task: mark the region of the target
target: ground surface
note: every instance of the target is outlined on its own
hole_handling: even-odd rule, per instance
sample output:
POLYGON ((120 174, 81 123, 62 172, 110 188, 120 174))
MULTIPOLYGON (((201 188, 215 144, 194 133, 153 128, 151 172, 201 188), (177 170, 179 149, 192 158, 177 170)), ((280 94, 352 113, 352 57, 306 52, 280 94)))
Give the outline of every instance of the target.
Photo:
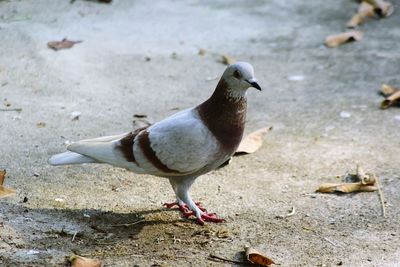
POLYGON ((400 86, 399 69, 400 16, 396 13, 389 18, 370 22, 361 27, 365 34, 363 41, 328 50, 321 44, 327 35, 343 31, 345 23, 357 7, 356 2, 346 0, 334 1, 114 1, 111 5, 78 1, 0 1, 0 83, 1 101, 6 98, 13 108, 23 108, 22 112, 0 112, 0 167, 9 170, 6 185, 17 189, 17 196, 0 200, 0 266, 48 266, 65 264, 65 257, 74 253, 100 259, 108 266, 148 266, 154 264, 165 266, 221 266, 230 264, 211 261, 207 257, 211 253, 241 261, 243 245, 249 244, 263 251, 283 266, 399 266, 400 252, 400 193, 399 154, 400 121, 395 118, 400 112, 398 107, 383 111, 378 108, 382 98, 376 93, 382 81, 400 86), (229 166, 200 177, 192 188, 192 197, 226 219, 226 223, 199 226, 188 220, 183 220, 176 211, 166 210, 160 205, 175 198, 165 179, 134 174, 105 165, 51 167, 45 162, 50 155, 63 151, 67 141, 125 132, 133 129, 133 114, 147 114, 149 122, 155 122, 179 110, 198 104, 211 94, 225 66, 217 61, 219 54, 225 54, 252 63, 263 91, 250 90, 246 132, 266 126, 274 126, 261 149, 252 155, 235 158, 229 166), (341 195, 313 194, 320 183, 338 180, 336 176, 354 170, 357 163, 379 175, 387 203, 387 218, 382 217, 377 193, 341 195), (69 50, 54 52, 46 47, 46 42, 64 38, 84 41, 69 50), (75 111, 83 113, 78 121, 71 121, 70 114, 75 111), (303 81, 288 81, 292 75, 304 75, 303 81), (293 206, 297 209, 294 215, 283 219, 278 216, 290 213, 293 206), (340 117, 342 110, 351 114, 349 118, 340 117), (200 47, 206 50, 204 57, 197 54, 200 47), (37 127, 43 121, 46 127, 37 127))

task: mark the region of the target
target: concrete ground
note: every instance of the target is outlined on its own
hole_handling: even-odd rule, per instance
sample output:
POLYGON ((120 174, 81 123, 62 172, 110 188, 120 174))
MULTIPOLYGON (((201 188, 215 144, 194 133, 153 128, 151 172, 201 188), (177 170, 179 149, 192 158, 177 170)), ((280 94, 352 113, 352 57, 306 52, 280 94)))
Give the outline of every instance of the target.
POLYGON ((22 108, 21 112, 0 112, 0 167, 9 171, 5 185, 17 189, 17 196, 0 200, 0 266, 60 266, 74 253, 101 260, 108 266, 228 266, 232 263, 220 263, 207 259, 210 253, 226 258, 241 261, 243 246, 249 244, 264 252, 282 266, 399 266, 400 177, 399 170, 400 110, 396 107, 383 111, 378 108, 382 98, 377 92, 382 82, 400 86, 400 30, 399 1, 394 1, 396 12, 389 18, 370 21, 360 28, 364 33, 364 40, 332 49, 325 48, 322 43, 327 35, 341 32, 358 5, 356 1, 291 1, 287 0, 227 1, 115 1, 111 4, 99 4, 94 1, 23 1, 0 1, 0 94, 2 102, 12 105, 6 108, 22 108), (175 198, 167 180, 133 173, 106 165, 51 167, 46 162, 49 156, 63 150, 68 141, 126 132, 139 125, 133 114, 147 114, 149 122, 155 122, 179 110, 199 104, 211 94, 225 66, 217 61, 222 53, 253 65, 263 91, 249 90, 247 132, 271 125, 275 129, 266 136, 264 146, 254 154, 235 158, 229 166, 200 177, 192 187, 192 195, 211 211, 226 219, 226 223, 201 226, 180 218, 178 212, 162 208, 162 203, 175 198), (320 183, 337 181, 336 176, 355 170, 357 163, 379 175, 386 202, 387 218, 383 218, 378 193, 364 193, 344 195, 314 194, 320 183), (84 41, 71 49, 55 52, 46 47, 46 42, 64 38, 84 41), (70 117, 73 111, 82 112, 79 120, 72 121, 70 117), (288 79, 299 74, 305 78, 301 82, 288 79), (278 217, 290 212, 295 206, 295 214, 287 218, 278 217), (197 55, 200 48, 206 51, 204 56, 197 55))

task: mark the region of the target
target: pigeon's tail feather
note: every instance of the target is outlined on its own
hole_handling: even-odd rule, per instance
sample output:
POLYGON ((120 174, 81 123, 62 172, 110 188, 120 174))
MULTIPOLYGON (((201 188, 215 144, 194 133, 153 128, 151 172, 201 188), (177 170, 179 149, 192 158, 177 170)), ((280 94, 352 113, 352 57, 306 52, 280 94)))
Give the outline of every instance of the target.
POLYGON ((117 157, 114 150, 115 146, 115 142, 111 142, 103 141, 99 142, 93 141, 88 142, 84 141, 82 142, 78 142, 70 144, 67 149, 73 152, 78 153, 87 157, 93 159, 98 162, 105 163, 113 164, 117 166, 120 159, 117 157))
POLYGON ((52 165, 64 165, 75 164, 90 163, 94 163, 97 161, 89 157, 73 152, 68 151, 66 152, 54 155, 48 160, 48 163, 52 165))

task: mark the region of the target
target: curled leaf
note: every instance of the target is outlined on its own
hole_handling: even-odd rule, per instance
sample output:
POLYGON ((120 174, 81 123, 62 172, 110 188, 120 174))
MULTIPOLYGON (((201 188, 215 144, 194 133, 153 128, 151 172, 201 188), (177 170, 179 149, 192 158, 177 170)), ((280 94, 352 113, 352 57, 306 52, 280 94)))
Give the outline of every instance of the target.
POLYGON ((6 170, 4 169, 2 170, 0 170, 0 185, 3 185, 6 174, 6 170))
POLYGON ((381 109, 386 109, 393 105, 397 102, 399 102, 400 98, 400 90, 397 90, 389 96, 384 100, 382 101, 381 105, 381 109))
MULTIPOLYGON (((359 182, 357 183, 325 183, 321 185, 320 186, 316 191, 316 192, 323 193, 344 193, 363 192, 365 189, 365 187, 368 187, 369 190, 371 186, 366 186, 359 182)), ((373 191, 377 190, 377 187, 372 187, 375 188, 373 191)))
POLYGON ((272 125, 271 127, 265 127, 258 130, 246 136, 241 142, 236 152, 235 151, 235 155, 242 154, 248 154, 253 153, 259 149, 262 145, 263 143, 263 139, 264 135, 273 129, 272 125))
POLYGON ((328 47, 333 48, 345 43, 354 41, 358 41, 362 39, 363 35, 363 33, 359 31, 348 31, 348 32, 328 36, 325 40, 325 45, 328 47))
POLYGON ((383 83, 381 86, 381 87, 380 91, 382 95, 386 97, 389 96, 397 91, 398 89, 395 88, 387 84, 383 83))
POLYGON ((374 12, 380 16, 381 17, 387 17, 391 15, 393 13, 394 9, 392 4, 388 2, 381 0, 362 0, 366 2, 367 2, 373 6, 374 8, 374 12))
POLYGON ((83 41, 74 41, 68 40, 65 38, 60 41, 52 41, 47 43, 47 46, 52 49, 56 51, 63 49, 67 49, 72 47, 73 46, 78 43, 80 43, 83 41))
POLYGON ((357 13, 353 15, 351 19, 347 22, 346 26, 349 28, 356 28, 356 27, 364 22, 364 17, 357 13))
POLYGON ((247 260, 254 264, 257 264, 261 266, 269 266, 272 264, 276 264, 273 260, 267 257, 260 252, 253 248, 248 246, 245 247, 245 252, 247 260))
POLYGON ((325 183, 319 186, 316 192, 323 193, 342 193, 365 192, 370 192, 378 190, 378 189, 375 185, 377 178, 374 173, 365 173, 361 167, 357 166, 356 174, 349 174, 343 177, 345 181, 350 181, 352 182, 338 183, 325 183))
POLYGON ((4 187, 3 185, 6 175, 6 170, 0 170, 0 198, 3 198, 15 195, 15 190, 10 188, 4 187))
POLYGON ((103 265, 101 261, 84 257, 78 255, 74 255, 69 258, 72 267, 102 267, 103 265))
POLYGON ((221 62, 221 63, 226 65, 230 65, 236 62, 235 61, 232 57, 228 56, 230 55, 223 54, 222 56, 221 54, 221 59, 218 61, 221 62))

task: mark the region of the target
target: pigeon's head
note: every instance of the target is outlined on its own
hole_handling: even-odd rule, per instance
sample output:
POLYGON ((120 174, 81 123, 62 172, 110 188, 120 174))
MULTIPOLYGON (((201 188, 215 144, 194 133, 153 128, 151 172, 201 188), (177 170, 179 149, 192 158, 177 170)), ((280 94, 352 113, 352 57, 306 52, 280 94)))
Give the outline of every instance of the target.
POLYGON ((239 96, 244 94, 248 88, 253 87, 261 91, 261 87, 258 85, 257 80, 254 75, 254 71, 252 66, 248 63, 244 62, 237 62, 228 66, 223 75, 223 79, 227 84, 230 91, 234 94, 239 96))

